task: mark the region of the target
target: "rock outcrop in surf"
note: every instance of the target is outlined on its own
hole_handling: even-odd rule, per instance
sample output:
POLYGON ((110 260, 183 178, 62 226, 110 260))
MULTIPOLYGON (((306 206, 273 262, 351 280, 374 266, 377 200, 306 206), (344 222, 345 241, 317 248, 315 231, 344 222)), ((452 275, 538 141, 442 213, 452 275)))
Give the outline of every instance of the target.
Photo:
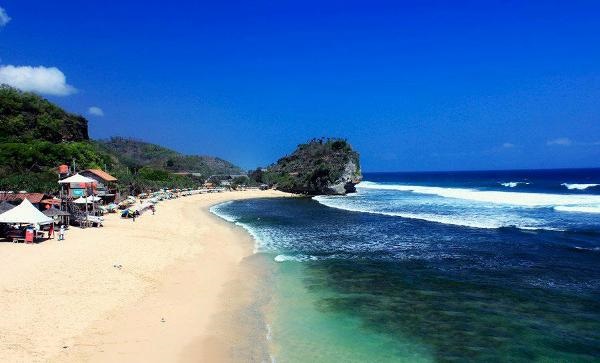
POLYGON ((299 145, 293 153, 280 159, 264 171, 261 178, 263 182, 279 190, 298 194, 313 195, 342 195, 356 191, 355 186, 362 178, 359 159, 359 155, 345 139, 331 138, 326 139, 322 138, 312 140, 307 143, 299 145))

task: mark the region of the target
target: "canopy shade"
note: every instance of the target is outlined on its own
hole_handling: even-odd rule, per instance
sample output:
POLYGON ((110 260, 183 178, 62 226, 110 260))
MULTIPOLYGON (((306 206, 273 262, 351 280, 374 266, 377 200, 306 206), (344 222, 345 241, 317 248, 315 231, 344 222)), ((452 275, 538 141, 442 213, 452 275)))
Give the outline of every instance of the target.
POLYGON ((81 197, 77 199, 76 199, 72 202, 79 204, 91 204, 97 202, 101 200, 101 198, 94 196, 90 196, 86 198, 85 197, 81 197))
POLYGON ((4 201, 0 203, 0 214, 4 213, 5 212, 14 208, 16 206, 12 204, 5 201, 4 201))
POLYGON ((58 182, 62 184, 73 183, 93 183, 97 182, 93 179, 84 176, 79 174, 74 175, 64 179, 63 179, 58 182))
POLYGON ((30 224, 48 224, 53 222, 53 219, 45 215, 33 206, 29 200, 25 199, 17 206, 12 209, 0 214, 0 223, 7 223, 30 224))

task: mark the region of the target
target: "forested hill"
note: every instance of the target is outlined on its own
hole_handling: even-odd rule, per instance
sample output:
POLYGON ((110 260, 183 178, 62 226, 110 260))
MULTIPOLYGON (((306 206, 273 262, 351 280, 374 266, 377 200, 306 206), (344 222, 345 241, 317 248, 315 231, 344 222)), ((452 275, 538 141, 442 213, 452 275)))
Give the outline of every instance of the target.
POLYGON ((173 172, 186 172, 199 173, 206 176, 213 174, 238 174, 242 172, 240 168, 225 160, 216 157, 208 156, 185 155, 170 149, 154 144, 142 141, 120 137, 113 137, 107 140, 100 140, 96 142, 106 151, 119 157, 120 161, 129 166, 136 167, 150 166, 163 169, 173 172))
POLYGON ((57 143, 67 141, 81 141, 88 140, 88 129, 87 120, 81 116, 72 114, 67 112, 43 98, 35 94, 20 91, 5 85, 0 85, 0 141, 19 141, 42 140, 57 143))
POLYGON ((66 112, 60 107, 33 93, 20 91, 5 85, 0 85, 0 190, 5 190, 53 193, 58 189, 56 167, 61 164, 71 164, 74 160, 78 169, 93 168, 105 169, 119 179, 119 186, 122 191, 139 191, 147 189, 197 186, 203 179, 215 174, 240 173, 240 169, 227 161, 215 157, 199 156, 186 156, 160 146, 147 143, 119 138, 102 141, 90 140, 88 134, 88 122, 84 117, 66 112), (174 172, 194 172, 202 177, 175 175, 174 172))

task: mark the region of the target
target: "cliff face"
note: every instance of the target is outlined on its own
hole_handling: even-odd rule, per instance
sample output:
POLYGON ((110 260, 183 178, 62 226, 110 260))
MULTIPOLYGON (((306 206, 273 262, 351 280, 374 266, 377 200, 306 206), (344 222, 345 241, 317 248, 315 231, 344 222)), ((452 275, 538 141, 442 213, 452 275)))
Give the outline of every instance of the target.
POLYGON ((293 193, 311 195, 341 195, 355 191, 355 186, 362 178, 359 161, 359 156, 345 139, 315 139, 305 144, 301 144, 293 153, 283 158, 268 168, 263 177, 263 181, 279 190, 293 193))

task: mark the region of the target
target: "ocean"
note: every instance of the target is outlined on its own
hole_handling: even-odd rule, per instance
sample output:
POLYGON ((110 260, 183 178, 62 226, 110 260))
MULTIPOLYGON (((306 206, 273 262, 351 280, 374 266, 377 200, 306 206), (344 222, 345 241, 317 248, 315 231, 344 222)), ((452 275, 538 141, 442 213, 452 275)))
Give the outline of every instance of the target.
POLYGON ((308 198, 263 199, 229 202, 213 207, 214 213, 247 229, 256 240, 255 252, 265 256, 273 272, 273 295, 265 307, 265 321, 272 358, 278 362, 504 362, 512 361, 571 362, 600 361, 600 169, 563 170, 409 173, 366 173, 356 193, 346 196, 323 196, 308 198))

